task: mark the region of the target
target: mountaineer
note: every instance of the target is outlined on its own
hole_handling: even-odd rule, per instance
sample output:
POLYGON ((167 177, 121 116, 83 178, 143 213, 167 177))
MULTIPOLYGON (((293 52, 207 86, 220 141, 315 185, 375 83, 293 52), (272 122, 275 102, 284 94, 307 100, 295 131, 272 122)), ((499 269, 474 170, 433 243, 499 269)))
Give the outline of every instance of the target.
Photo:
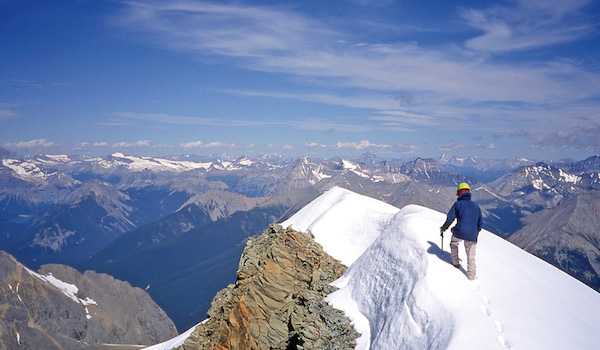
POLYGON ((477 239, 483 223, 481 210, 478 204, 471 200, 471 194, 469 185, 465 183, 458 184, 457 193, 458 198, 449 211, 445 222, 440 229, 442 238, 444 233, 456 218, 457 224, 451 229, 452 235, 450 244, 452 265, 459 269, 459 265, 458 246, 463 240, 467 257, 467 276, 469 280, 475 279, 476 273, 476 264, 475 260, 477 239))

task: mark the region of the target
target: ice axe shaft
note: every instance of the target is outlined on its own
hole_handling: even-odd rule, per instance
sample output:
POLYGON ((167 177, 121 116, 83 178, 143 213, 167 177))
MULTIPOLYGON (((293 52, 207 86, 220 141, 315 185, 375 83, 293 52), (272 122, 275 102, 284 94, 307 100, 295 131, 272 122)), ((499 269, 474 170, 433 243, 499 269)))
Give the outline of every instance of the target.
POLYGON ((442 232, 441 237, 441 253, 440 257, 444 256, 443 255, 443 242, 444 236, 442 232))

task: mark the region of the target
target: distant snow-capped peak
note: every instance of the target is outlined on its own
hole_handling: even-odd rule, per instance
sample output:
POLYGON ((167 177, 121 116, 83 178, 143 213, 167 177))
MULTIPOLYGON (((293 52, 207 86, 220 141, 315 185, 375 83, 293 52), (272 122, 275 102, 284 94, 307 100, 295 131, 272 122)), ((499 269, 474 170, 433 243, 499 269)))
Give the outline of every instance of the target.
POLYGON ((52 176, 56 175, 56 172, 47 173, 42 170, 35 162, 27 160, 3 159, 2 161, 2 165, 12 170, 19 177, 26 180, 31 179, 40 179, 45 180, 52 176))
POLYGON ((133 171, 141 171, 148 170, 160 172, 161 171, 167 171, 180 172, 197 169, 209 169, 212 163, 208 162, 204 163, 200 162, 184 161, 175 161, 162 158, 158 158, 139 156, 128 156, 118 152, 98 162, 106 168, 117 166, 124 166, 133 171))

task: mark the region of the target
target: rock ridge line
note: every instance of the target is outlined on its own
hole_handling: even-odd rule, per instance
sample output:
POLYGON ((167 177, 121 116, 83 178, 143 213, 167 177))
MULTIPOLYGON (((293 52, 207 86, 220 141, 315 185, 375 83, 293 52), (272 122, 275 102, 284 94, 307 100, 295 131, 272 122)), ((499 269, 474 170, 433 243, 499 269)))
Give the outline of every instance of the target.
POLYGON ((336 290, 330 283, 342 276, 346 269, 341 263, 324 252, 323 248, 307 234, 273 224, 258 237, 249 239, 240 260, 237 281, 217 293, 208 312, 209 317, 207 321, 199 325, 183 345, 177 348, 181 350, 212 349, 276 349, 287 350, 334 349, 338 350, 353 349, 356 345, 355 340, 359 335, 350 324, 350 320, 339 310, 333 308, 325 302, 324 297, 336 290))

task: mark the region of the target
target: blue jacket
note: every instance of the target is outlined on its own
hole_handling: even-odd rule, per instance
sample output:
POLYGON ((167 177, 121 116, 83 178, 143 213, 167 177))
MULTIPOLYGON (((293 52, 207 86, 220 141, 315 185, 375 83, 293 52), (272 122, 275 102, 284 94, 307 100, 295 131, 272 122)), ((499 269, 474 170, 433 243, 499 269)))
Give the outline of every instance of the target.
POLYGON ((478 234, 482 227, 483 220, 481 210, 477 203, 471 201, 471 192, 467 192, 461 194, 451 208, 447 215, 447 219, 441 228, 443 231, 447 230, 454 220, 457 219, 457 224, 452 229, 453 235, 457 238, 470 241, 477 242, 478 234))

